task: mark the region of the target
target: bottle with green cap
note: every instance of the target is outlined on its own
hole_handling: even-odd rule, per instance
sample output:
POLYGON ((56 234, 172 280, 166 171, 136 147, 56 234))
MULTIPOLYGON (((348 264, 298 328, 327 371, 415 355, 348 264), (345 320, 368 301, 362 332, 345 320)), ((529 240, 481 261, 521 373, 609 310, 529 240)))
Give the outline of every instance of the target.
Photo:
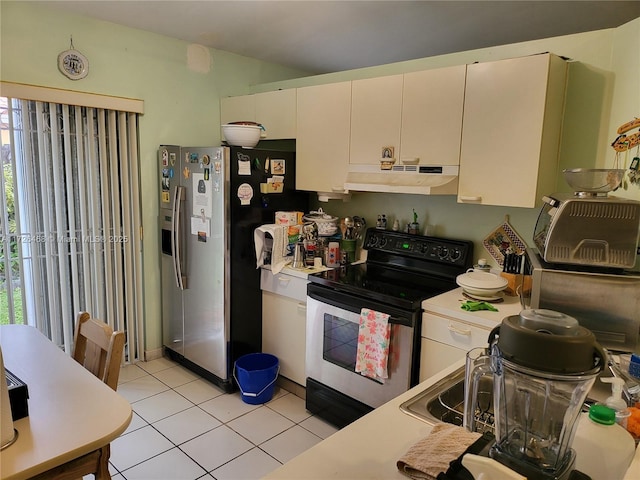
POLYGON ((596 404, 590 407, 589 412, 581 414, 576 430, 572 446, 576 453, 575 469, 587 474, 594 480, 622 480, 635 452, 635 442, 632 436, 622 427, 616 423, 616 414, 615 410, 605 405, 596 404))

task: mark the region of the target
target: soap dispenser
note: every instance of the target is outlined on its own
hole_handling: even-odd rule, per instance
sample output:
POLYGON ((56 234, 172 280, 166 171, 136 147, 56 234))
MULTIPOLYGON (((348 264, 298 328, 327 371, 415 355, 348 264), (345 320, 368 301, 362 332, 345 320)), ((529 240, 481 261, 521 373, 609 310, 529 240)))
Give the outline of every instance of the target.
POLYGON ((600 378, 603 383, 611 383, 612 393, 605 401, 605 405, 612 409, 616 412, 616 422, 624 428, 626 429, 627 420, 630 415, 627 404, 622 397, 622 393, 625 382, 623 379, 615 377, 600 378))

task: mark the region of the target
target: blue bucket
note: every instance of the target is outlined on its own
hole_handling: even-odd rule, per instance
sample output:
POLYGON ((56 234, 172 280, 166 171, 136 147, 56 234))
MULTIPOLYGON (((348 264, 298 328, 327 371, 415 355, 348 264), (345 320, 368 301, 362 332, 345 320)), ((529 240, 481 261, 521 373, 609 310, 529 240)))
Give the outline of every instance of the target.
POLYGON ((245 355, 237 359, 235 363, 233 376, 237 383, 241 392, 243 402, 250 404, 261 404, 267 402, 272 398, 279 371, 279 362, 277 357, 273 355, 264 353, 254 353, 245 355))

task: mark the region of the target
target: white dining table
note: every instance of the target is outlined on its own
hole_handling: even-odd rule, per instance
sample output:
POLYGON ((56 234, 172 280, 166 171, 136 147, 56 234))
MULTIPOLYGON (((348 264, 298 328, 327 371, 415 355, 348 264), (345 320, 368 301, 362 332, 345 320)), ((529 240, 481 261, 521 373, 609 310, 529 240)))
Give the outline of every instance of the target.
MULTIPOLYGON (((64 352, 35 328, 22 325, 0 325, 0 341, 5 367, 26 384, 28 389, 28 416, 13 422, 18 435, 15 442, 0 452, 0 478, 4 480, 17 480, 30 478, 66 464, 83 456, 102 449, 126 430, 131 420, 132 410, 129 402, 102 382, 64 352)), ((109 458, 102 458, 103 463, 109 458)))

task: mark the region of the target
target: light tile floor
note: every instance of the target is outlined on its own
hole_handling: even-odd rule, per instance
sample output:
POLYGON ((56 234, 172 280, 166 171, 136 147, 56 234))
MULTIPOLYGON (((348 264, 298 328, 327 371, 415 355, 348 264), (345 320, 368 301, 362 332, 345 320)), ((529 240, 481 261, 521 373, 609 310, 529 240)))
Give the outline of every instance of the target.
POLYGON ((209 382, 167 358, 124 366, 120 374, 118 392, 132 404, 134 414, 129 428, 111 444, 110 472, 114 480, 149 480, 232 479, 245 480, 258 479, 335 432, 336 428, 306 411, 303 399, 277 386, 272 400, 262 405, 251 405, 243 402, 239 392, 228 394, 209 382))

